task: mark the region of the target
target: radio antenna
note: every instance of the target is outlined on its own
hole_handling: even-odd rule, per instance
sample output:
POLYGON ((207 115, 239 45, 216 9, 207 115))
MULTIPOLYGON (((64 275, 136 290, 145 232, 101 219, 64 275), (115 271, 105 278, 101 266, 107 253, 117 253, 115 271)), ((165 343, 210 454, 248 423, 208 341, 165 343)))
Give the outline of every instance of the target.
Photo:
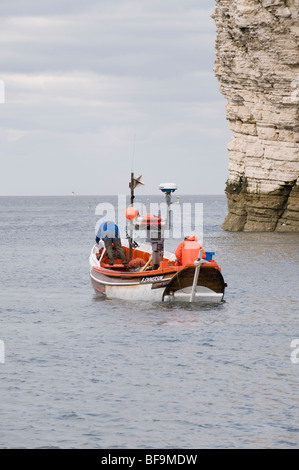
POLYGON ((134 136, 133 148, 132 159, 131 168, 131 172, 133 172, 134 166, 134 161, 135 151, 135 147, 136 133, 134 136))

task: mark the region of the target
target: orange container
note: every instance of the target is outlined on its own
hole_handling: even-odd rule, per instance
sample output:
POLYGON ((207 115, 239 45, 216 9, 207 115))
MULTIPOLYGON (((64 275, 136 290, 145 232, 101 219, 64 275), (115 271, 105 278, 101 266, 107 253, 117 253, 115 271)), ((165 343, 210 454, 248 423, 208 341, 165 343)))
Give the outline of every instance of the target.
POLYGON ((188 264, 193 264, 198 258, 200 248, 200 244, 196 241, 187 241, 182 251, 182 265, 184 266, 188 264))
POLYGON ((168 260, 164 260, 160 262, 160 267, 162 270, 168 268, 169 266, 169 262, 168 260))

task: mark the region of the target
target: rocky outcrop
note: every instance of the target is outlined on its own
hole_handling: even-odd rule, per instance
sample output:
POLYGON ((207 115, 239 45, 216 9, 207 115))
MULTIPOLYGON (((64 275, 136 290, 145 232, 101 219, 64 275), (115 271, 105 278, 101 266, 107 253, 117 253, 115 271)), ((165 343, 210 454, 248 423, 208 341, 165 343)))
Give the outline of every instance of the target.
POLYGON ((215 74, 220 84, 220 90, 227 100, 226 113, 230 128, 234 133, 232 140, 229 144, 229 174, 226 186, 226 192, 228 200, 228 215, 223 224, 223 229, 235 231, 299 231, 299 0, 216 0, 216 8, 213 15, 217 28, 215 74))

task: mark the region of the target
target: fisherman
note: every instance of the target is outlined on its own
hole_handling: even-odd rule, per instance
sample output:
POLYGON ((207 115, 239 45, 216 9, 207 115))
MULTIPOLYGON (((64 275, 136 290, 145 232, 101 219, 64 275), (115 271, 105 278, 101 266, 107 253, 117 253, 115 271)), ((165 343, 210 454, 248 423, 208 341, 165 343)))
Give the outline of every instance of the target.
POLYGON ((125 267, 128 267, 127 259, 124 251, 121 245, 121 241, 119 235, 119 231, 118 227, 115 223, 111 221, 107 221, 102 223, 99 228, 95 240, 97 245, 101 239, 104 241, 105 246, 109 260, 109 264, 112 265, 114 264, 114 258, 113 247, 117 251, 121 258, 125 267))
POLYGON ((175 255, 180 266, 181 265, 192 264, 197 258, 200 250, 202 250, 202 259, 206 259, 206 254, 202 246, 200 245, 196 236, 186 236, 183 242, 180 243, 175 252, 175 255))

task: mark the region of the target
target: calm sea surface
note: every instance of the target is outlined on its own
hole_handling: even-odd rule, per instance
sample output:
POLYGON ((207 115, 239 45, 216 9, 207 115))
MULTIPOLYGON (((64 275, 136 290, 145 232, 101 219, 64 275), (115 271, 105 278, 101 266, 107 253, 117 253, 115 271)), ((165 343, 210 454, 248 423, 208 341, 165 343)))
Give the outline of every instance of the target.
MULTIPOLYGON (((221 196, 181 196, 181 202, 204 204, 204 249, 214 252, 228 286, 223 304, 216 306, 199 306, 138 303, 104 300, 97 298, 90 284, 88 258, 94 239, 95 224, 99 217, 95 212, 97 205, 112 198, 89 196, 64 197, 0 197, 1 264, 0 321, 0 344, 2 355, 0 366, 0 448, 47 448, 142 449, 259 448, 299 448, 299 355, 291 347, 291 342, 299 336, 298 291, 299 235, 272 233, 228 233, 221 230, 220 226, 226 214, 226 198, 221 196)), ((168 242, 165 247, 173 251, 179 242, 168 242)))

